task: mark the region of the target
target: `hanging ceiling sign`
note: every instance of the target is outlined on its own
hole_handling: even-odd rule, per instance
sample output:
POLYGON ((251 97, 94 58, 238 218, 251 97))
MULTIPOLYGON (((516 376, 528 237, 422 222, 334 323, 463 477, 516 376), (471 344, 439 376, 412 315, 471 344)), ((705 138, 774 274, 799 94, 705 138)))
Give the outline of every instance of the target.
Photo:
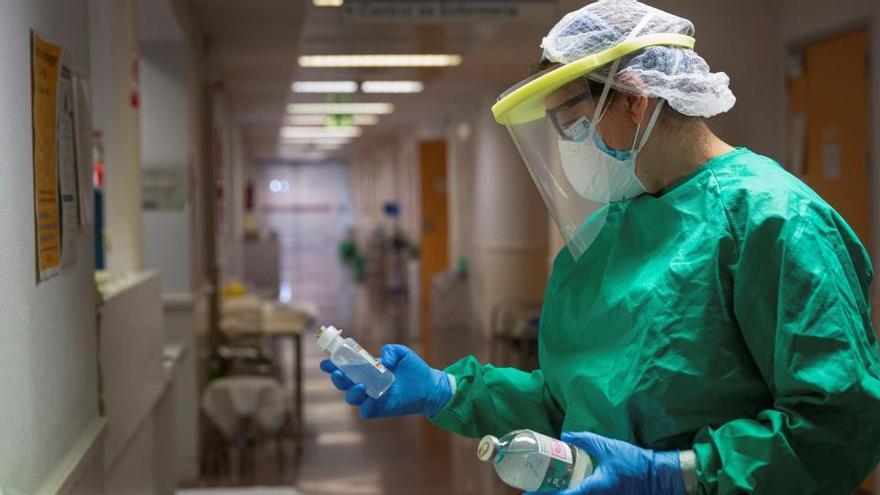
POLYGON ((409 22, 432 23, 483 21, 509 22, 514 21, 534 21, 536 16, 551 16, 555 14, 555 0, 448 0, 444 1, 418 0, 346 0, 341 9, 345 21, 358 22, 370 21, 375 22, 409 22))

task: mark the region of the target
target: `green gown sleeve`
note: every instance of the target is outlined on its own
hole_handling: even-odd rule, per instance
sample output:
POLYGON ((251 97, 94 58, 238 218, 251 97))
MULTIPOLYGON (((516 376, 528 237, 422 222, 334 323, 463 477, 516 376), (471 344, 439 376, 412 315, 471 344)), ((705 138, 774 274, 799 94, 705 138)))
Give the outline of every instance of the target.
POLYGON ((477 437, 490 434, 500 436, 513 430, 526 428, 555 437, 559 436, 563 419, 563 413, 551 396, 544 380, 543 372, 539 370, 530 373, 512 368, 498 368, 491 365, 481 365, 473 356, 462 359, 445 370, 456 380, 456 390, 451 400, 431 421, 446 430, 467 437, 477 437))
POLYGON ((755 418, 736 420, 700 430, 696 438, 697 476, 702 494, 851 494, 877 463, 880 443, 880 372, 876 339, 870 318, 870 286, 872 271, 867 254, 849 227, 827 205, 798 206, 790 217, 772 215, 754 225, 741 228, 739 263, 733 270, 733 312, 749 350, 775 402, 755 418))

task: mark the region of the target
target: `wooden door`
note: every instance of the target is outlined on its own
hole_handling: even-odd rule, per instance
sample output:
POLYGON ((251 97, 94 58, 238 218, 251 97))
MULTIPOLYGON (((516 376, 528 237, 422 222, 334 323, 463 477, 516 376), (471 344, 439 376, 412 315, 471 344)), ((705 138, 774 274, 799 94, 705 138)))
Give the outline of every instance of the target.
POLYGON ((425 356, 430 358, 432 349, 432 339, 430 323, 431 279, 436 275, 449 268, 448 237, 447 151, 446 141, 424 141, 419 144, 419 153, 421 184, 421 231, 420 253, 421 267, 420 273, 421 317, 421 340, 425 356))
POLYGON ((793 171, 835 208, 846 220, 866 246, 870 247, 871 231, 869 166, 870 162, 869 135, 869 35, 866 29, 837 36, 808 46, 792 54, 789 60, 789 114, 792 137, 802 151, 803 159, 793 165, 793 171))

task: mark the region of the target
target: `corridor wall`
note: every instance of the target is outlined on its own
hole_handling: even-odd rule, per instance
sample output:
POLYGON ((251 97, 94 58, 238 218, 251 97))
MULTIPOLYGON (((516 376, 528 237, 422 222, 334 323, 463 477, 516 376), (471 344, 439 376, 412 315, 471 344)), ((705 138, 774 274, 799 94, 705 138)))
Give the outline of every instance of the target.
MULTIPOLYGON (((143 42, 139 44, 141 71, 143 108, 141 113, 142 162, 145 169, 162 170, 179 170, 181 180, 190 181, 189 164, 188 63, 185 43, 181 41, 143 42)), ((163 207, 147 209, 143 212, 144 232, 144 266, 161 272, 163 293, 190 295, 192 289, 191 274, 192 269, 190 232, 191 222, 192 200, 189 196, 190 185, 186 183, 187 191, 184 207, 171 209, 163 207), (169 238, 174 240, 173 246, 169 244, 169 238)))
POLYGON ((5 493, 36 493, 78 487, 81 492, 101 493, 100 448, 103 425, 98 413, 93 227, 85 226, 76 238, 77 261, 62 270, 59 276, 37 284, 36 279, 32 137, 31 120, 30 29, 34 29, 45 39, 70 51, 72 69, 87 77, 90 71, 89 34, 89 10, 87 0, 11 0, 4 2, 0 19, 0 63, 5 68, 0 78, 0 153, 0 195, 5 205, 0 211, 0 278, 4 285, 0 302, 0 339, 5 353, 0 361, 0 394, 4 399, 0 406, 0 489, 5 493))

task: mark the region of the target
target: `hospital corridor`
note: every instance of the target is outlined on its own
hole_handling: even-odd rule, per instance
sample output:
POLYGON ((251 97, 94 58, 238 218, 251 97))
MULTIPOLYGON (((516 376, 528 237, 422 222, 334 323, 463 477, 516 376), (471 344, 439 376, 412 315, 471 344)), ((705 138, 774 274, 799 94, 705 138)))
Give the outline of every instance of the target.
POLYGON ((880 225, 880 2, 873 0, 214 0, 0 0, 0 281, 0 495, 740 495, 880 495, 880 225))

